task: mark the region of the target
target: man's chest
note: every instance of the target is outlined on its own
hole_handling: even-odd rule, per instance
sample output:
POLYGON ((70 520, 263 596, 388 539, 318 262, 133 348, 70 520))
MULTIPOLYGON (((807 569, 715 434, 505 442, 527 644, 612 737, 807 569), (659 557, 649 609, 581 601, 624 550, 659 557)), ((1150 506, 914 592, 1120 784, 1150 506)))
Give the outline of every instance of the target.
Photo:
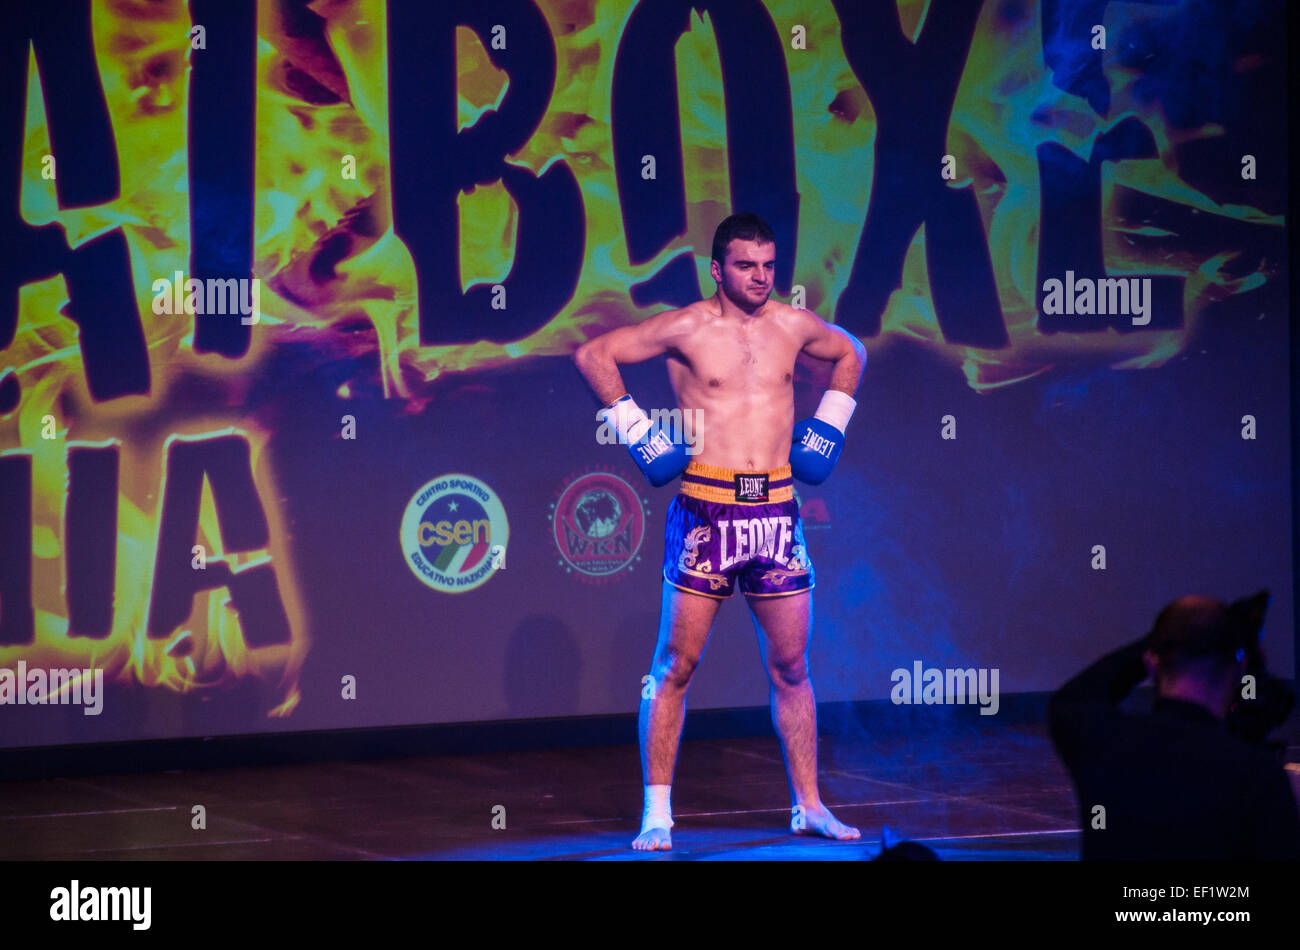
POLYGON ((684 363, 679 372, 683 378, 688 375, 701 386, 716 390, 732 390, 791 386, 798 349, 797 341, 779 326, 766 327, 761 330, 723 326, 703 330, 691 336, 679 349, 684 363))

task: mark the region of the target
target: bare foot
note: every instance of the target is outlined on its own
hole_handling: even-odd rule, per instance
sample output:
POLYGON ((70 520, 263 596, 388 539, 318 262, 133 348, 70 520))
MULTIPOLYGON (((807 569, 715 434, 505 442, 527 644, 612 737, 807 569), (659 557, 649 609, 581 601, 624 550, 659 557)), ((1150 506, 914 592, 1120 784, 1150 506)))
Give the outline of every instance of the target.
POLYGON ((671 850, 671 839, 669 830, 664 828, 652 827, 641 833, 632 844, 633 849, 642 851, 671 850))
POLYGON ((860 830, 837 820, 824 805, 820 803, 814 806, 795 806, 790 829, 796 834, 815 834, 838 840, 852 840, 860 838, 860 830))

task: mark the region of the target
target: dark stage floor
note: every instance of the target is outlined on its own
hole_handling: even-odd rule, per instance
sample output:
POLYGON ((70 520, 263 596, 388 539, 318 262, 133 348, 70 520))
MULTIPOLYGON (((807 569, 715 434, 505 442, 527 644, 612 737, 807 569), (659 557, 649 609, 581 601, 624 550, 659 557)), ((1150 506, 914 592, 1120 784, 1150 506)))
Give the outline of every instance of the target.
MULTIPOLYGON (((878 854, 883 824, 933 848, 945 860, 1072 860, 1079 846, 1072 790, 1041 725, 966 725, 881 739, 822 737, 820 766, 823 797, 841 819, 863 829, 861 842, 843 843, 789 835, 789 800, 780 749, 775 737, 683 742, 674 791, 674 850, 667 854, 637 854, 628 847, 640 824, 641 784, 636 745, 250 768, 116 775, 0 783, 0 859, 209 860, 361 859, 860 860, 878 854), (206 830, 191 829, 194 805, 206 809, 206 830), (495 806, 504 806, 505 829, 492 828, 495 806)), ((1300 761, 1294 717, 1289 724, 1288 763, 1300 761)), ((1290 765, 1292 785, 1300 788, 1300 766, 1290 765)))

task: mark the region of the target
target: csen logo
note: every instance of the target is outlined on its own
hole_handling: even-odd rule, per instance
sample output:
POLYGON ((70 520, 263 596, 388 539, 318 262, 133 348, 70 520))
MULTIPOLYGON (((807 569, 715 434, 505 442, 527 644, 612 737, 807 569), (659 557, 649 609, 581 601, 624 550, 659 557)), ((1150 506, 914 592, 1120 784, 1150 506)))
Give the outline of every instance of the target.
POLYGON ((414 574, 429 587, 442 592, 459 593, 481 586, 498 570, 504 567, 509 530, 504 507, 490 487, 472 476, 450 473, 426 483, 409 502, 401 524, 400 538, 405 559, 414 574))
POLYGON ((439 521, 436 525, 426 521, 421 521, 419 529, 419 543, 423 548, 436 544, 444 547, 453 543, 458 545, 477 544, 490 540, 490 520, 483 518, 472 522, 462 519, 452 522, 445 520, 439 521))
POLYGON ((50 919, 56 921, 131 921, 134 930, 148 930, 151 925, 151 887, 81 887, 78 880, 74 879, 68 888, 56 887, 51 892, 50 919))

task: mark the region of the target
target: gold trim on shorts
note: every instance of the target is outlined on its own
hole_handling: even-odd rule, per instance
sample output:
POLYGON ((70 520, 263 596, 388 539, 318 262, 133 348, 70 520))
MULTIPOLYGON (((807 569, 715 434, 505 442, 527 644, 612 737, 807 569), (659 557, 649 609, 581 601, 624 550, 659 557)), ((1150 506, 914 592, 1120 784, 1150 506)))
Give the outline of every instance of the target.
POLYGON ((729 469, 690 461, 682 477, 679 490, 681 494, 708 502, 737 505, 754 506, 791 501, 795 497, 791 469, 789 463, 774 470, 751 472, 729 469), (788 482, 778 487, 769 487, 769 496, 767 501, 738 500, 735 495, 734 482, 735 476, 743 474, 767 474, 769 486, 782 481, 788 482), (702 484, 688 479, 692 475, 700 478, 717 480, 731 483, 731 488, 720 485, 702 484))
POLYGON ((704 592, 677 584, 664 577, 661 579, 677 590, 688 593, 716 600, 728 600, 729 596, 708 593, 704 592))
POLYGON ((746 597, 769 598, 788 597, 811 592, 817 586, 813 584, 807 587, 795 590, 764 593, 758 593, 742 592, 746 597))

